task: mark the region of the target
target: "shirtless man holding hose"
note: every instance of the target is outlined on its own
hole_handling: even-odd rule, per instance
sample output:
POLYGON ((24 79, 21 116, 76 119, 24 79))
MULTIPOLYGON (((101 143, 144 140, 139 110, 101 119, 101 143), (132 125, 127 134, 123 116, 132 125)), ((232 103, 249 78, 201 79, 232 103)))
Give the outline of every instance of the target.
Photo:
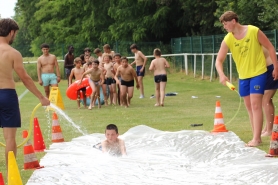
POLYGON ((52 54, 49 53, 49 45, 47 44, 42 44, 41 47, 41 49, 43 53, 38 59, 37 64, 37 72, 39 83, 42 86, 44 86, 46 97, 49 97, 50 91, 50 86, 55 87, 57 87, 59 82, 60 82, 60 72, 59 67, 56 56, 52 54), (54 66, 56 69, 56 74, 55 76, 54 70, 54 66))
POLYGON ((16 139, 16 131, 18 127, 21 127, 21 122, 19 106, 18 98, 15 89, 15 83, 13 77, 13 71, 15 71, 20 78, 23 83, 29 91, 33 93, 39 100, 44 107, 50 104, 50 101, 45 97, 40 92, 36 87, 32 79, 26 72, 23 65, 23 60, 21 54, 11 46, 19 28, 16 22, 12 19, 6 18, 2 18, 0 21, 0 125, 3 129, 4 137, 6 144, 5 152, 6 160, 7 165, 7 157, 9 151, 13 151, 15 156, 17 151, 16 139))

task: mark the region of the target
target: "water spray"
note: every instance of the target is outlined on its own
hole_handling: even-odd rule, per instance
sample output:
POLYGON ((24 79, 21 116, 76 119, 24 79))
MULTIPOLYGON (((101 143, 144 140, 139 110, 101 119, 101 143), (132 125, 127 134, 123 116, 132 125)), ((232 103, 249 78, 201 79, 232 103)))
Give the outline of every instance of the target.
POLYGON ((232 122, 235 118, 239 112, 241 105, 241 98, 239 92, 238 92, 233 84, 227 81, 226 82, 226 86, 231 90, 236 92, 239 96, 240 100, 238 108, 235 114, 231 119, 232 120, 229 120, 226 124, 226 125, 232 122))

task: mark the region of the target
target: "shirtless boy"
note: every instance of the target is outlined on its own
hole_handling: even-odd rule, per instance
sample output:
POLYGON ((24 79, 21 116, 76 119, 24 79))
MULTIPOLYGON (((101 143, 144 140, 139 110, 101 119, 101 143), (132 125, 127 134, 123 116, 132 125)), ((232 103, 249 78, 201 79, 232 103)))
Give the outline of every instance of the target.
POLYGON ((154 72, 155 90, 156 99, 156 103, 155 106, 164 106, 165 91, 167 80, 167 75, 166 68, 169 68, 170 66, 168 62, 165 58, 161 57, 161 53, 160 49, 156 48, 153 53, 155 58, 151 63, 149 70, 153 70, 154 72))
POLYGON ((90 55, 85 55, 84 57, 85 65, 84 63, 83 67, 86 72, 88 69, 88 63, 90 60, 90 55))
POLYGON ((40 92, 36 87, 33 81, 26 71, 23 65, 23 60, 21 54, 11 46, 19 28, 16 22, 12 19, 6 18, 2 18, 0 21, 0 80, 0 127, 3 128, 3 134, 5 141, 6 145, 5 149, 6 165, 7 167, 8 157, 8 152, 13 150, 15 157, 17 153, 16 134, 17 128, 21 127, 21 119, 19 106, 18 97, 15 90, 15 83, 13 77, 14 70, 20 78, 23 83, 29 91, 33 93, 39 100, 44 107, 50 104, 50 101, 45 97, 40 92))
POLYGON ((275 113, 275 108, 272 100, 278 88, 278 80, 273 80, 273 76, 272 75, 274 68, 273 63, 270 57, 269 53, 267 49, 263 47, 263 51, 266 59, 267 71, 267 76, 266 85, 263 97, 263 103, 262 101, 263 107, 263 109, 265 117, 266 122, 265 123, 265 127, 262 131, 261 137, 262 136, 263 137, 272 135, 273 125, 275 113))
POLYGON ((116 104, 116 96, 117 98, 116 89, 116 82, 114 78, 115 74, 115 72, 113 66, 112 60, 112 56, 107 54, 104 54, 103 57, 104 65, 104 69, 106 72, 105 74, 106 84, 109 88, 110 96, 110 105, 114 104, 115 106, 116 104))
POLYGON ((115 52, 111 50, 111 48, 109 44, 105 44, 103 47, 104 54, 108 54, 112 56, 112 58, 115 54, 115 52))
POLYGON ((71 44, 71 46, 68 46, 68 53, 65 55, 64 60, 64 66, 66 75, 68 82, 68 86, 69 84, 69 77, 71 73, 71 71, 74 67, 74 56, 73 51, 74 53, 74 48, 71 44))
POLYGON ((42 87, 43 86, 45 91, 46 97, 49 97, 50 90, 50 86, 55 87, 57 87, 59 82, 60 82, 60 72, 59 67, 56 56, 52 54, 49 53, 49 45, 47 44, 42 44, 41 47, 41 49, 43 53, 38 59, 37 64, 37 72, 39 83, 42 87), (56 69, 56 74, 55 76, 54 69, 55 67, 56 69))
MULTIPOLYGON (((118 53, 117 52, 114 56, 114 60, 115 64, 113 66, 115 73, 116 73, 119 66, 121 66, 121 55, 118 53)), ((121 100, 120 89, 120 85, 118 82, 116 85, 116 90, 115 88, 117 95, 117 99, 118 105, 121 105, 121 100)), ((118 77, 119 81, 120 79, 120 74, 118 77)))
POLYGON ((88 71, 84 72, 81 78, 80 83, 80 85, 83 79, 86 75, 90 75, 89 82, 92 89, 93 90, 91 98, 90 105, 88 108, 90 110, 94 107, 94 103, 97 98, 98 102, 98 108, 101 108, 100 99, 100 87, 103 83, 104 81, 104 77, 103 72, 99 67, 99 62, 98 60, 94 60, 92 64, 92 68, 87 70, 88 71))
POLYGON ((113 124, 110 124, 106 126, 105 134, 106 138, 101 144, 103 153, 107 153, 113 156, 117 156, 117 157, 121 156, 125 156, 127 155, 126 151, 125 142, 121 139, 118 138, 119 135, 117 126, 113 124))
POLYGON ((136 44, 132 44, 130 47, 131 51, 135 54, 135 61, 130 64, 132 65, 136 64, 136 71, 140 87, 140 97, 138 98, 144 98, 144 93, 143 78, 145 74, 145 68, 147 60, 147 59, 144 54, 140 51, 139 51, 137 46, 136 44))
POLYGON ((103 55, 102 51, 98 48, 97 47, 94 51, 94 54, 97 56, 100 63, 103 68, 103 55))
MULTIPOLYGON (((74 67, 71 71, 71 73, 69 77, 69 85, 73 84, 72 83, 72 78, 75 77, 75 80, 80 80, 82 76, 85 71, 83 67, 82 69, 82 59, 79 57, 78 57, 74 59, 75 69, 74 67)), ((83 96, 84 108, 86 108, 86 87, 84 87, 78 90, 77 91, 77 101, 78 109, 80 109, 80 91, 81 91, 83 96)))
POLYGON ((122 103, 126 108, 130 106, 131 100, 132 96, 133 98, 134 84, 134 78, 136 82, 136 88, 139 89, 139 85, 136 73, 134 69, 128 64, 128 58, 126 57, 122 57, 121 60, 121 65, 122 66, 118 67, 116 74, 114 78, 118 84, 121 84, 121 95, 122 99, 121 99, 123 103, 122 103), (120 82, 118 78, 119 74, 121 76, 121 80, 120 82))

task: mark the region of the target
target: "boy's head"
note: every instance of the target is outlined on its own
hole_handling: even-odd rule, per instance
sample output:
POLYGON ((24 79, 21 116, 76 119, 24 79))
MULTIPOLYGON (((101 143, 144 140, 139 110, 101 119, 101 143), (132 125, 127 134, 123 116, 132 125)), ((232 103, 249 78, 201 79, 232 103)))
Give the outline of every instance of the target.
POLYGON ((94 55, 95 54, 98 56, 102 56, 102 51, 98 48, 97 47, 94 51, 94 55))
POLYGON ((227 22, 230 21, 232 21, 234 18, 235 22, 238 22, 238 16, 235 12, 231 11, 226 11, 225 13, 221 15, 219 19, 221 23, 227 22))
POLYGON ((88 47, 87 46, 84 50, 84 54, 87 55, 91 55, 91 49, 88 47))
POLYGON ((0 37, 8 37, 10 33, 11 34, 9 40, 9 42, 10 46, 13 42, 15 38, 16 34, 16 33, 19 29, 19 27, 17 23, 13 19, 7 18, 3 18, 1 19, 0 20, 0 37))
POLYGON ((128 58, 124 56, 121 58, 121 65, 125 68, 129 65, 128 62, 128 58))
POLYGON ((154 53, 153 51, 154 56, 158 56, 159 58, 161 55, 161 50, 158 48, 154 49, 154 53))
POLYGON ((73 53, 74 52, 74 48, 71 44, 69 47, 68 45, 68 51, 69 53, 73 53))
POLYGON ((96 69, 99 67, 99 61, 95 59, 95 60, 92 61, 92 66, 95 70, 96 69))
POLYGON ((45 53, 45 55, 49 53, 49 48, 50 48, 48 44, 44 43, 41 45, 41 49, 42 51, 44 55, 45 53))
POLYGON ((80 57, 82 61, 86 60, 84 59, 85 55, 83 54, 82 54, 78 57, 80 57))
POLYGON ((85 62, 88 62, 90 57, 90 55, 85 55, 84 58, 85 62))
POLYGON ((91 61, 90 60, 87 64, 88 69, 91 69, 93 66, 91 61))
POLYGON ((132 44, 130 47, 131 50, 134 54, 138 49, 138 48, 136 44, 132 44))
POLYGON ((112 59, 112 56, 108 54, 104 54, 103 56, 103 60, 105 63, 109 63, 112 59))
POLYGON ((109 44, 105 44, 103 47, 104 52, 106 53, 110 53, 111 52, 111 48, 109 44))
POLYGON ((75 66, 79 68, 80 66, 81 68, 82 63, 82 59, 80 57, 76 57, 74 60, 74 62, 75 66))
POLYGON ((114 60, 116 63, 120 63, 121 61, 121 55, 118 53, 117 52, 114 56, 114 60))
POLYGON ((119 134, 118 133, 118 129, 116 125, 114 124, 110 124, 106 126, 105 135, 108 141, 111 142, 115 142, 117 139, 119 134))

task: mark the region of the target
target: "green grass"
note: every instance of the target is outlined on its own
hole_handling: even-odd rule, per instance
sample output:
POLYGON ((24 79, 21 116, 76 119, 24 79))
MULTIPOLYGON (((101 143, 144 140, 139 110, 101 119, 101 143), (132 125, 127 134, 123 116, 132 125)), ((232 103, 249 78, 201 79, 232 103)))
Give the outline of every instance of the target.
MULTIPOLYGON (((66 109, 65 113, 69 115, 75 123, 79 125, 82 129, 88 133, 103 133, 106 125, 112 123, 118 125, 121 134, 132 127, 143 124, 158 129, 168 131, 191 130, 197 129, 210 131, 213 129, 215 105, 216 100, 220 100, 225 122, 227 123, 235 114, 239 103, 239 98, 237 94, 226 87, 219 84, 217 80, 211 82, 197 78, 193 79, 192 75, 186 76, 182 73, 173 73, 168 76, 168 83, 166 89, 167 92, 178 92, 179 94, 175 97, 166 97, 165 103, 165 107, 154 107, 155 100, 149 98, 154 92, 153 76, 147 75, 144 79, 145 91, 146 99, 139 99, 139 91, 135 90, 134 96, 131 107, 127 109, 117 106, 110 106, 99 109, 88 110, 84 109, 77 110, 76 101, 71 101, 67 99, 65 95, 66 87, 66 81, 60 82, 60 88, 66 109), (194 123, 203 123, 202 127, 190 127, 194 123), (192 99, 192 96, 198 96, 198 99, 192 99), (221 96, 221 98, 216 98, 216 96, 221 96)), ((239 113, 232 123, 226 125, 227 129, 234 132, 245 142, 249 141, 252 137, 251 130, 247 113, 243 104, 242 105, 239 113)), ((21 134, 23 129, 28 129, 30 116, 33 109, 39 102, 30 92, 20 102, 22 121, 22 128, 17 131, 17 139, 18 143, 23 141, 21 134)), ((49 124, 52 121, 47 118, 44 108, 40 108, 36 113, 37 118, 38 117, 47 147, 51 144, 49 124)), ((71 141, 72 138, 82 135, 71 127, 67 121, 59 116, 60 122, 62 127, 64 136, 66 141, 71 141)), ((6 175, 6 170, 4 156, 4 148, 0 146, 0 171, 6 175)), ((17 159, 19 169, 23 169, 23 149, 19 147, 17 159)), ((26 171, 20 170, 24 185, 27 182, 33 171, 31 170, 26 171)), ((269 147, 269 138, 264 138, 263 143, 259 148, 267 152, 269 147)), ((17 83, 16 89, 19 95, 26 90, 22 83, 17 83)), ((45 154, 41 153, 36 155, 40 159, 45 154)), ((4 141, 3 136, 0 135, 0 142, 4 141)), ((43 88, 39 86, 39 90, 43 91, 43 88)), ((274 103, 277 104, 276 98, 274 98, 274 103)))

